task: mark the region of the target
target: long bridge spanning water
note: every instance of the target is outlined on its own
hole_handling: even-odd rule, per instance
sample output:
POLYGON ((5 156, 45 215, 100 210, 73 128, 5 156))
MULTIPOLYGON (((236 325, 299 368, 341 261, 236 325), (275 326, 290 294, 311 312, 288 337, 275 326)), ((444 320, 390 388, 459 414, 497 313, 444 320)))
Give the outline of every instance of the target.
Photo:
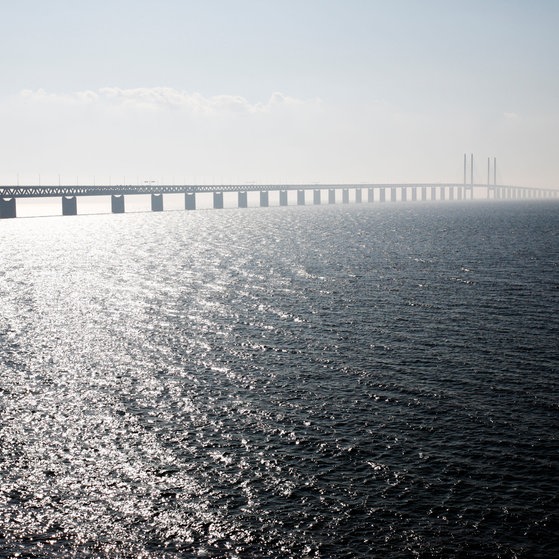
POLYGON ((224 193, 237 193, 237 208, 248 208, 248 192, 260 192, 259 206, 264 208, 270 205, 269 192, 279 192, 279 206, 288 206, 288 192, 297 191, 296 205, 350 202, 350 191, 353 191, 352 202, 357 203, 367 202, 452 201, 482 199, 511 200, 559 198, 559 190, 500 185, 463 184, 276 184, 185 185, 162 185, 149 183, 141 185, 125 185, 103 186, 99 185, 67 186, 0 186, 0 218, 13 218, 17 216, 16 199, 21 198, 61 198, 62 215, 77 215, 77 197, 110 196, 112 213, 125 213, 125 197, 133 195, 151 195, 151 211, 164 211, 163 194, 184 194, 184 209, 193 210, 197 209, 196 194, 208 193, 213 194, 213 209, 224 209, 224 193), (312 198, 307 194, 312 191, 312 198))

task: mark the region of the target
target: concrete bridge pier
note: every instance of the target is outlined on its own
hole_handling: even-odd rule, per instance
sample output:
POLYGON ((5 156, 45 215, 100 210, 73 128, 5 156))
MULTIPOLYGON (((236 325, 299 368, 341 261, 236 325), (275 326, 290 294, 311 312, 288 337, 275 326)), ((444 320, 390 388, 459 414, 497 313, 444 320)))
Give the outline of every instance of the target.
POLYGON ((391 195, 391 202, 396 202, 397 200, 397 191, 394 187, 390 189, 391 195))
POLYGON ((185 209, 188 210, 195 210, 196 208, 196 194, 193 192, 189 192, 185 193, 185 209))
POLYGON ((460 202, 462 199, 462 187, 460 186, 458 187, 457 188, 457 198, 460 202))
POLYGON ((427 199, 427 188, 425 187, 421 187, 421 199, 422 201, 426 201, 427 199))
POLYGON ((336 202, 336 193, 335 189, 329 189, 328 194, 328 203, 331 204, 335 204, 336 202))
POLYGON ((446 191, 445 193, 445 188, 444 186, 440 186, 440 200, 443 201, 445 200, 446 196, 445 197, 446 191))
POLYGON ((269 205, 269 195, 268 191, 261 191, 260 194, 260 207, 268 207, 269 205))
POLYGON ((286 190, 282 190, 279 194, 279 198, 280 206, 287 206, 288 204, 288 194, 286 190))
POLYGON ((406 202, 407 200, 407 187, 403 186, 401 189, 401 201, 406 202))
POLYGON ((247 208, 248 206, 248 199, 247 192, 243 192, 242 191, 238 192, 238 208, 247 208))
POLYGON ((450 186, 449 189, 449 200, 453 201, 454 199, 454 187, 450 186))
POLYGON ((362 189, 358 188, 356 189, 355 190, 355 203, 362 203, 362 189))
POLYGON ((417 201, 417 187, 413 186, 412 189, 412 201, 417 201))
POLYGON ((305 205, 305 190, 301 189, 297 191, 297 204, 300 205, 305 205))
POLYGON ((368 191, 368 201, 369 203, 373 203, 374 201, 374 190, 373 188, 369 188, 368 191))
POLYGON ((436 199, 436 188, 437 187, 433 186, 431 188, 431 195, 430 199, 431 201, 435 201, 436 199))
POLYGON ((381 203, 386 201, 386 192, 384 187, 383 187, 381 188, 380 189, 380 201, 381 203))
POLYGON ((16 198, 9 198, 7 199, 0 197, 0 219, 9 218, 16 218, 16 198))
POLYGON ((111 209, 112 213, 124 213, 125 211, 125 199, 124 195, 111 195, 111 209))
POLYGON ((151 210, 154 211, 163 211, 163 195, 161 194, 152 193, 151 196, 151 210))
POLYGON ((213 205, 214 209, 223 209, 224 205, 223 196, 223 192, 214 192, 213 195, 213 205))
POLYGON ((68 197, 66 196, 62 196, 62 216, 71 215, 77 215, 77 201, 76 196, 72 196, 68 197))
POLYGON ((342 203, 344 204, 348 204, 349 202, 349 190, 345 188, 343 189, 342 190, 342 203))
POLYGON ((313 193, 313 201, 314 205, 320 205, 321 203, 321 193, 320 189, 315 189, 313 193))

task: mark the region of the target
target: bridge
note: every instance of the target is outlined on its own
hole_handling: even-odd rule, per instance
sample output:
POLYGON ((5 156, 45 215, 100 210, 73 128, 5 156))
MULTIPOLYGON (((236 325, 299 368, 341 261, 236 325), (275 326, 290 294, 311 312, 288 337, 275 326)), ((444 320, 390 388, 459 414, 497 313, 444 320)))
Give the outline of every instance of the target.
POLYGON ((335 194, 341 191, 341 202, 347 204, 350 200, 350 190, 354 190, 353 203, 362 203, 366 192, 366 202, 427 201, 455 201, 479 199, 512 200, 559 198, 559 190, 490 184, 443 183, 429 184, 242 184, 216 185, 160 185, 151 183, 137 186, 130 185, 38 186, 0 186, 0 219, 17 217, 16 200, 20 198, 61 198, 62 215, 77 215, 77 197, 111 196, 111 213, 125 213, 125 196, 136 195, 151 195, 151 211, 164 211, 163 194, 184 194, 184 202, 185 210, 196 210, 196 194, 213 193, 213 209, 220 209, 224 208, 224 193, 237 193, 237 207, 242 208, 248 207, 247 192, 260 192, 260 207, 269 207, 269 192, 279 192, 279 206, 288 206, 288 191, 297 191, 297 205, 304 205, 310 202, 308 192, 312 192, 312 205, 323 204, 323 192, 327 193, 327 204, 335 204, 340 197, 335 194), (474 198, 474 192, 479 193, 474 198))

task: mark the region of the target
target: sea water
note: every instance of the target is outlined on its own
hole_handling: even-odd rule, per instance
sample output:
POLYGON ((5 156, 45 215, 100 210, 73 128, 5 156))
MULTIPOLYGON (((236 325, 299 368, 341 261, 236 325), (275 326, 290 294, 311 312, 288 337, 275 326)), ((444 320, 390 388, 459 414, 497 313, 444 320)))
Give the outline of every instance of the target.
POLYGON ((0 557, 227 557, 252 558, 457 557, 548 558, 559 555, 559 203, 558 202, 347 205, 17 219, 0 221, 0 557))

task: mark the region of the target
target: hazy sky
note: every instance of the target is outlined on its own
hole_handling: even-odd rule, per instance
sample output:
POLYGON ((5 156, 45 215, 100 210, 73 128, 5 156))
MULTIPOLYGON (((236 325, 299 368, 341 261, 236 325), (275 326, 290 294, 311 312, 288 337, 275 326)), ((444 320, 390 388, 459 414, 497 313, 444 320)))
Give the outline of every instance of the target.
POLYGON ((499 183, 559 187, 559 0, 83 0, 0 0, 0 182, 25 184, 48 183, 92 182, 148 180, 212 182, 462 182, 464 153, 474 153, 476 183, 487 181, 487 156, 497 156, 499 183))

